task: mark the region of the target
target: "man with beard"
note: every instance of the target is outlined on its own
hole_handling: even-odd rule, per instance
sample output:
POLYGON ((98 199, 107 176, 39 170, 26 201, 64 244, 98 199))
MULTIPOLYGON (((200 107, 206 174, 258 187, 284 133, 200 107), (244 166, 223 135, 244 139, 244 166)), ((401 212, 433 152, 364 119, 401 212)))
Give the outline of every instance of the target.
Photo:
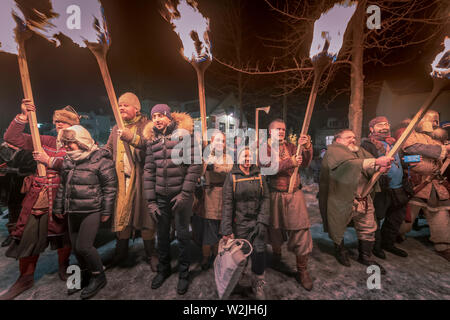
POLYGON ((141 114, 141 105, 137 96, 132 93, 125 93, 119 99, 119 110, 125 125, 123 132, 115 126, 112 131, 107 144, 107 148, 112 152, 118 178, 118 186, 113 226, 113 231, 116 232, 117 240, 113 260, 107 264, 107 269, 125 262, 128 256, 129 243, 129 239, 133 237, 136 230, 140 230, 141 235, 143 240, 147 263, 150 264, 152 271, 156 273, 157 263, 157 259, 155 247, 155 226, 153 221, 147 213, 147 205, 143 195, 143 190, 142 181, 145 156, 145 142, 143 138, 143 130, 148 121, 147 117, 141 114), (133 157, 131 165, 125 150, 125 142, 129 145, 132 151, 133 157))
MULTIPOLYGON (((50 245, 53 250, 58 249, 59 275, 64 282, 67 277, 66 271, 69 264, 69 259, 71 252, 70 243, 67 232, 67 220, 55 218, 52 212, 53 204, 60 181, 60 171, 66 151, 57 137, 42 135, 40 139, 44 152, 33 152, 34 160, 46 166, 46 176, 40 178, 37 174, 28 178, 28 183, 24 183, 25 198, 22 203, 22 209, 17 223, 12 235, 14 240, 6 252, 6 256, 19 260, 20 276, 14 285, 0 299, 5 300, 13 299, 20 294, 34 285, 34 274, 39 256, 50 245)), ((14 146, 27 150, 34 150, 31 136, 23 132, 28 121, 28 113, 37 110, 30 100, 24 99, 21 106, 22 112, 12 122, 4 135, 4 140, 14 146)), ((72 107, 68 106, 63 109, 54 111, 53 119, 58 135, 63 129, 79 124, 80 118, 72 107)))
POLYGON ((361 193, 373 174, 379 170, 383 173, 389 172, 391 162, 395 159, 384 156, 375 158, 363 149, 357 146, 355 134, 349 129, 339 131, 335 136, 334 141, 329 147, 322 162, 319 191, 319 204, 325 232, 327 232, 334 243, 337 260, 345 266, 350 267, 350 262, 344 244, 343 237, 348 224, 353 221, 359 242, 359 255, 358 262, 364 265, 379 265, 382 274, 386 273, 383 267, 371 259, 377 226, 374 213, 374 208, 371 195, 361 199, 361 193))
POLYGON ((197 181, 200 177, 202 170, 202 164, 195 164, 196 144, 194 137, 194 123, 192 118, 186 113, 171 112, 170 106, 164 104, 160 104, 153 107, 151 112, 152 122, 148 123, 144 129, 144 136, 147 141, 146 155, 143 181, 145 197, 148 201, 148 212, 157 222, 158 247, 159 261, 157 273, 152 282, 151 289, 158 289, 171 274, 170 231, 172 218, 174 218, 179 250, 178 262, 179 278, 177 288, 177 293, 182 296, 188 291, 189 283, 190 249, 189 251, 190 241, 189 224, 192 213, 193 195, 197 181), (182 143, 188 150, 180 149, 182 143), (181 152, 184 159, 179 159, 181 152))
MULTIPOLYGON (((375 242, 373 250, 373 254, 383 260, 387 257, 382 249, 401 257, 407 257, 408 254, 394 245, 397 235, 406 213, 406 204, 408 203, 409 197, 405 189, 407 185, 407 179, 404 179, 402 166, 398 152, 394 157, 394 163, 388 173, 380 178, 379 183, 381 191, 375 195, 374 200, 375 214, 377 221, 377 230, 375 234, 375 242), (384 218, 384 221, 381 228, 381 222, 384 218)), ((362 141, 361 146, 373 156, 378 157, 386 155, 396 142, 395 138, 391 137, 391 133, 389 121, 386 117, 381 116, 373 119, 369 122, 370 133, 368 138, 362 141)))
POLYGON ((434 244, 436 252, 450 262, 450 214, 449 216, 450 205, 449 192, 444 184, 444 179, 440 173, 441 168, 446 158, 449 158, 450 150, 450 145, 445 145, 440 141, 433 138, 433 133, 439 126, 439 114, 435 111, 428 111, 418 125, 415 132, 414 130, 403 146, 404 155, 421 155, 421 162, 410 165, 411 179, 414 190, 414 197, 410 200, 409 204, 411 216, 410 222, 404 222, 400 230, 400 234, 404 235, 411 230, 413 222, 416 218, 422 209, 429 225, 430 231, 430 239, 434 244))
POLYGON ((293 194, 288 192, 290 181, 296 167, 300 166, 304 168, 308 167, 312 161, 313 151, 310 137, 305 135, 300 137, 299 144, 302 145, 302 154, 297 156, 297 147, 293 144, 286 141, 286 126, 283 120, 277 118, 269 126, 271 137, 267 145, 267 156, 272 158, 272 153, 276 153, 275 158, 278 163, 278 170, 277 174, 269 177, 270 196, 271 202, 269 234, 270 242, 272 246, 274 259, 274 264, 276 268, 280 267, 281 257, 281 247, 284 241, 287 240, 288 250, 296 255, 297 268, 296 279, 307 291, 312 290, 313 284, 312 280, 307 270, 308 259, 313 247, 312 239, 310 231, 310 223, 305 199, 301 189, 300 174, 295 178, 295 186, 293 194), (279 146, 278 150, 272 147, 272 143, 276 132, 278 132, 278 140, 279 146))

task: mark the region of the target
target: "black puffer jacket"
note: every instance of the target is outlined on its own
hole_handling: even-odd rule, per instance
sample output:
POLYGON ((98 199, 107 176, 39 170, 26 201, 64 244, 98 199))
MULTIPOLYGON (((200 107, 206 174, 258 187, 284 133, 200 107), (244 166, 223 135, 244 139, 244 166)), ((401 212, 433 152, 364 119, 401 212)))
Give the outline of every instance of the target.
POLYGON ((53 214, 59 214, 81 213, 86 214, 99 212, 103 215, 109 215, 113 214, 117 189, 117 177, 113 160, 110 152, 105 149, 94 151, 88 158, 75 163, 66 155, 61 173, 61 181, 54 204, 53 214))
POLYGON ((202 164, 194 164, 194 149, 196 145, 194 142, 193 133, 194 124, 192 119, 188 114, 182 113, 171 113, 173 120, 166 130, 165 135, 154 127, 153 122, 148 123, 144 131, 144 136, 147 141, 146 156, 144 170, 143 184, 144 188, 144 196, 149 202, 156 201, 157 195, 171 198, 181 193, 187 198, 191 198, 197 182, 201 174, 202 164), (183 138, 171 140, 176 133, 182 135, 181 131, 176 129, 183 129, 185 134, 184 138, 190 139, 191 153, 189 160, 181 164, 175 164, 172 159, 172 153, 180 152, 181 146, 174 149, 180 142, 183 138))
POLYGON ((241 171, 238 165, 235 165, 232 171, 228 174, 223 187, 223 206, 221 228, 221 235, 229 235, 233 233, 236 238, 245 238, 250 241, 252 241, 256 251, 261 252, 265 250, 265 239, 263 239, 253 232, 257 223, 261 223, 267 227, 269 224, 269 218, 270 202, 269 189, 264 176, 259 181, 260 173, 260 169, 256 166, 252 166, 248 176, 241 171), (233 176, 234 174, 236 183, 233 183, 233 176), (243 181, 238 181, 242 179, 250 179, 243 181), (233 184, 235 185, 235 191, 233 191, 233 184))

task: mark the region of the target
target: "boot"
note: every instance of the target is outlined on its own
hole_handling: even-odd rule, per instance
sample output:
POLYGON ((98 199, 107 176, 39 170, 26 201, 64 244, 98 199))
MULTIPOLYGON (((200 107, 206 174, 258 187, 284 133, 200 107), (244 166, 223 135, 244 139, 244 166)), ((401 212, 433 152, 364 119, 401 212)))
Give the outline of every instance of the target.
POLYGON ((91 272, 86 269, 82 270, 81 271, 81 278, 80 289, 75 289, 77 288, 72 289, 68 289, 67 293, 69 296, 74 294, 80 291, 88 286, 91 278, 91 272))
POLYGON ((101 272, 97 274, 92 274, 88 286, 84 288, 80 295, 81 299, 86 300, 84 299, 89 299, 95 296, 107 283, 106 277, 104 272, 101 272))
POLYGON ((177 292, 179 295, 183 295, 187 293, 189 286, 189 278, 181 278, 180 276, 177 286, 177 292))
POLYGON ((375 241, 372 252, 375 256, 381 259, 386 259, 386 256, 382 248, 381 241, 380 237, 382 236, 377 232, 375 241))
POLYGON ((405 251, 399 248, 398 248, 393 244, 383 244, 382 247, 384 250, 389 252, 400 257, 407 257, 408 255, 409 254, 405 251))
POLYGON ((345 265, 343 266, 349 267, 351 266, 347 251, 344 245, 344 241, 343 239, 339 245, 335 243, 334 246, 335 246, 335 250, 336 258, 340 264, 345 265))
POLYGON ((266 285, 264 274, 260 275, 258 275, 254 274, 252 285, 252 289, 256 300, 266 300, 266 297, 264 289, 265 283, 266 285))
POLYGON ((1 243, 1 247, 7 247, 11 244, 13 240, 11 236, 10 235, 1 243))
POLYGON ((152 272, 157 272, 158 259, 156 250, 155 245, 155 240, 144 240, 144 247, 146 255, 146 260, 147 262, 151 267, 152 272))
POLYGON ((129 239, 117 239, 116 244, 114 255, 112 260, 108 263, 106 263, 106 270, 109 269, 113 268, 119 265, 125 261, 127 261, 126 260, 128 256, 129 243, 129 239))
POLYGON ((20 275, 18 279, 14 284, 5 294, 0 297, 0 300, 12 300, 19 295, 29 289, 33 287, 34 283, 34 274, 39 256, 30 256, 32 257, 20 258, 19 263, 20 275))
POLYGON ((436 253, 444 258, 449 262, 450 262, 450 249, 445 249, 447 250, 440 251, 436 251, 436 253))
POLYGON ((165 281, 166 279, 170 277, 171 272, 170 270, 167 272, 162 272, 158 271, 157 275, 153 278, 151 288, 155 290, 156 289, 160 288, 165 281))
POLYGON ((59 277, 62 281, 66 282, 68 278, 67 273, 67 268, 68 268, 70 264, 69 263, 71 252, 71 247, 66 247, 57 250, 58 254, 58 262, 59 266, 58 273, 59 277))
POLYGON ((371 260, 371 253, 373 248, 374 242, 374 241, 359 240, 359 253, 358 262, 364 265, 368 266, 375 265, 379 266, 382 275, 386 274, 386 270, 379 264, 373 260, 371 260))
POLYGON ((313 282, 307 270, 308 255, 303 255, 301 256, 297 256, 297 267, 298 271, 296 275, 296 279, 307 291, 311 291, 313 287, 313 282))

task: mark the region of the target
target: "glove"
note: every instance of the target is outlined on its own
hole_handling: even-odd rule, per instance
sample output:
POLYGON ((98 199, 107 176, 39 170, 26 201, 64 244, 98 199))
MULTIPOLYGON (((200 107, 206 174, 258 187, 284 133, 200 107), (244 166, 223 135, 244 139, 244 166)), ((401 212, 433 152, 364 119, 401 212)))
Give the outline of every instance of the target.
POLYGON ((267 226, 260 222, 256 224, 255 229, 255 236, 258 238, 262 239, 266 239, 267 238, 268 230, 267 226))
POLYGON ((152 218, 155 222, 158 222, 161 215, 161 213, 159 209, 158 205, 156 201, 152 201, 154 202, 150 202, 148 205, 149 212, 152 218))
POLYGON ((172 206, 172 211, 176 214, 184 208, 187 203, 187 202, 189 199, 187 196, 186 197, 182 191, 181 193, 174 197, 170 202, 172 206))

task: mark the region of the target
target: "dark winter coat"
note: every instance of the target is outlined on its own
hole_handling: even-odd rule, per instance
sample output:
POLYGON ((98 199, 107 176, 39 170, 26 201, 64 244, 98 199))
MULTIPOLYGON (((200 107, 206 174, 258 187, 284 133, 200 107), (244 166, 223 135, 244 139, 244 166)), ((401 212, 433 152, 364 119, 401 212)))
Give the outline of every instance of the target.
POLYGON ((53 213, 58 214, 88 214, 100 212, 103 215, 109 216, 113 213, 117 188, 117 177, 114 164, 111 154, 105 149, 100 149, 95 151, 87 158, 78 162, 74 162, 66 155, 61 174, 62 181, 58 190, 54 205, 53 213))
POLYGON ((235 183, 235 191, 233 191, 233 174, 235 177, 236 181, 241 179, 256 178, 261 175, 258 166, 252 166, 248 176, 243 173, 237 164, 229 174, 228 174, 223 187, 223 206, 221 230, 221 234, 226 235, 234 234, 236 238, 244 238, 252 242, 256 251, 261 252, 265 251, 266 238, 254 233, 256 223, 262 223, 266 228, 269 224, 270 198, 268 186, 264 177, 262 177, 262 188, 260 180, 248 180, 235 183))
POLYGON ((194 164, 194 149, 196 145, 193 135, 194 124, 192 119, 188 114, 182 113, 172 113, 173 120, 166 129, 165 133, 160 132, 151 122, 144 128, 144 136, 147 141, 146 157, 145 161, 143 182, 145 198, 149 201, 156 201, 157 197, 159 196, 172 198, 182 192, 184 196, 188 198, 192 197, 197 182, 202 172, 202 164, 194 164), (190 147, 191 151, 190 160, 190 164, 183 163, 179 164, 174 163, 171 156, 176 152, 180 152, 181 146, 176 147, 184 139, 190 139, 190 147), (180 134, 180 138, 175 138, 176 134, 180 134))

